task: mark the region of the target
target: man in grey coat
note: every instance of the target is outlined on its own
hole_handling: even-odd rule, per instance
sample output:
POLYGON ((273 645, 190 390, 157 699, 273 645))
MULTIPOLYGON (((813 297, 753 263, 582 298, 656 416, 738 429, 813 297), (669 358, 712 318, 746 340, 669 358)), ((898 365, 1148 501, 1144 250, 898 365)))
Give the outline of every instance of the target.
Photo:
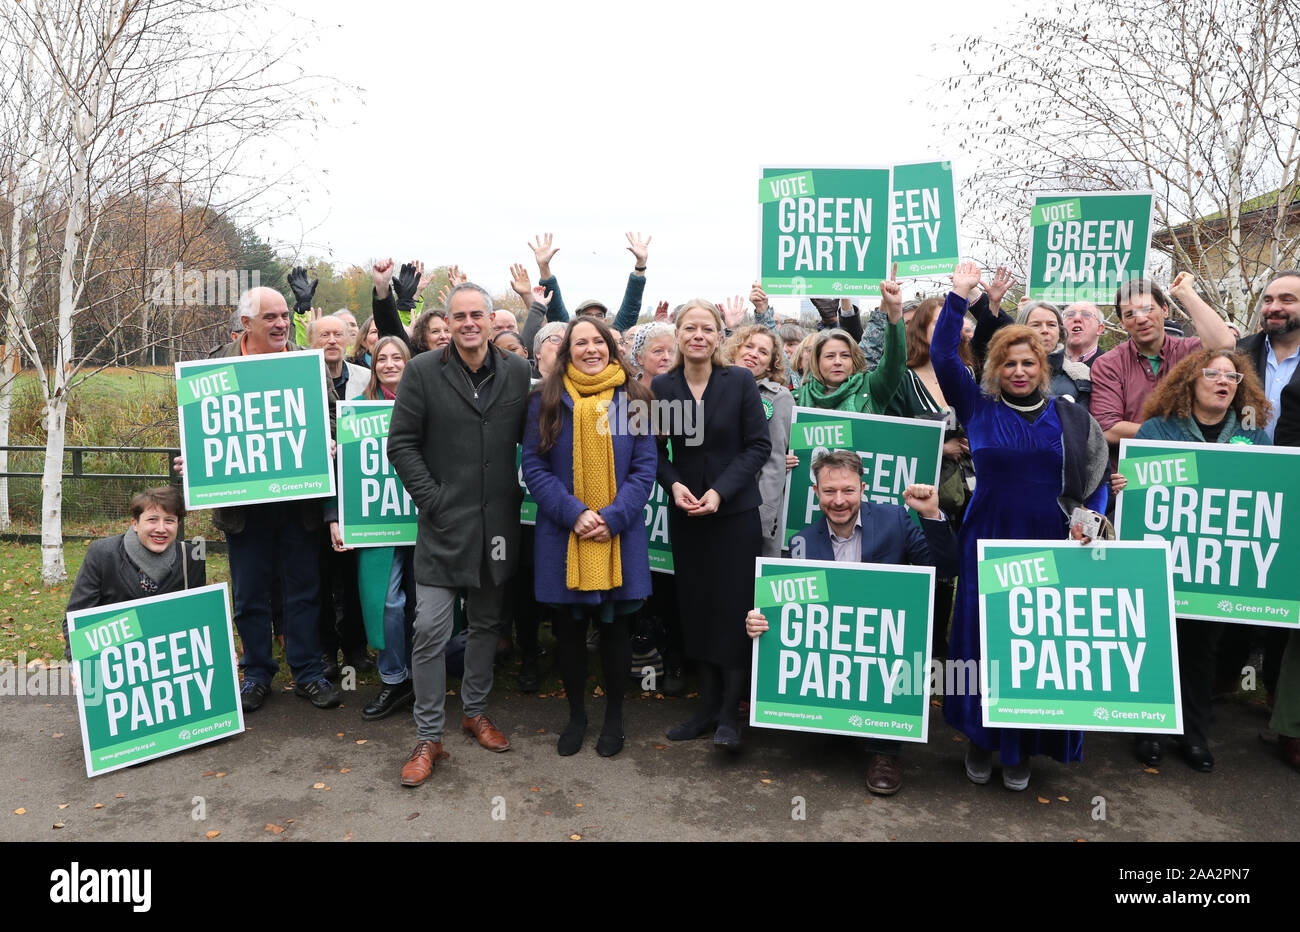
POLYGON ((412 638, 412 673, 418 742, 402 771, 402 785, 417 786, 426 781, 442 751, 446 686, 445 649, 452 632, 454 603, 458 588, 466 588, 468 633, 461 693, 464 711, 461 727, 491 751, 508 751, 509 742, 484 714, 493 679, 493 666, 505 586, 516 569, 521 491, 516 470, 516 447, 522 437, 531 369, 523 358, 502 351, 490 343, 492 304, 489 294, 476 284, 462 283, 448 295, 447 314, 452 343, 440 350, 418 354, 405 368, 390 424, 387 456, 419 511, 415 564, 417 599, 412 638))

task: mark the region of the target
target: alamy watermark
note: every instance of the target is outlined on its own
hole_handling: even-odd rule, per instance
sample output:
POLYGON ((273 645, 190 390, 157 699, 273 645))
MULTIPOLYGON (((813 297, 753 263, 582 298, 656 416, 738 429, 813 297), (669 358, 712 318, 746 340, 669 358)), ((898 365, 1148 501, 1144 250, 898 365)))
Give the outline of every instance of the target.
POLYGON ((612 407, 606 400, 599 403, 598 433, 628 436, 682 436, 684 445, 691 447, 701 446, 703 439, 703 402, 672 399, 637 400, 632 398, 626 404, 612 407))
POLYGON ((153 274, 150 301, 157 306, 192 307, 237 306, 241 293, 260 286, 260 271, 256 269, 187 269, 178 261, 173 267, 156 269, 153 274))

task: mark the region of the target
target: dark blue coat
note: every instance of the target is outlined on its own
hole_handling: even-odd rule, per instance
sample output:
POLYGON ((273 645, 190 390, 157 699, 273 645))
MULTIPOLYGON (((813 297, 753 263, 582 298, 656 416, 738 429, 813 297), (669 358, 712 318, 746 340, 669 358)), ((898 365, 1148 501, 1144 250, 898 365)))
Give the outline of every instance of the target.
POLYGON ((611 534, 619 537, 623 586, 603 592, 581 592, 567 589, 567 547, 574 523, 587 506, 573 495, 573 403, 567 392, 562 395, 564 410, 562 428, 556 443, 546 453, 539 453, 540 392, 534 392, 529 399, 522 454, 522 468, 527 488, 537 503, 534 570, 536 599, 541 602, 597 605, 608 599, 643 599, 651 594, 647 536, 644 530, 644 509, 653 488, 657 465, 656 441, 648 429, 635 435, 619 431, 628 400, 623 388, 618 388, 608 411, 616 473, 616 501, 598 512, 607 523, 611 534))
MULTIPOLYGON (((920 529, 911 519, 906 509, 900 506, 865 502, 861 506, 862 529, 861 538, 861 562, 884 564, 934 566, 939 579, 957 576, 958 550, 956 539, 946 519, 922 520, 920 529)), ((792 537, 790 555, 812 560, 835 561, 828 520, 824 517, 792 537)))

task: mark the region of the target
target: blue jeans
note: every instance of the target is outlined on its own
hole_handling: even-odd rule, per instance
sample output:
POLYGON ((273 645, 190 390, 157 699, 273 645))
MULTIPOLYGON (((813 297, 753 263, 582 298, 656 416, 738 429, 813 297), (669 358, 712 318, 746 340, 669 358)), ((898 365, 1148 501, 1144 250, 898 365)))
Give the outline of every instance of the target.
POLYGON ((377 663, 382 683, 391 685, 400 684, 409 678, 411 648, 408 634, 406 585, 411 577, 414 547, 395 547, 384 611, 384 635, 385 647, 378 652, 377 663))
POLYGON ((271 597, 273 581, 279 573, 283 586, 283 627, 286 657, 295 682, 308 683, 324 676, 318 628, 320 597, 319 565, 316 557, 319 531, 306 531, 298 517, 296 501, 292 503, 248 506, 244 531, 226 534, 233 593, 234 621, 243 645, 245 679, 269 686, 280 668, 272 653, 271 597))

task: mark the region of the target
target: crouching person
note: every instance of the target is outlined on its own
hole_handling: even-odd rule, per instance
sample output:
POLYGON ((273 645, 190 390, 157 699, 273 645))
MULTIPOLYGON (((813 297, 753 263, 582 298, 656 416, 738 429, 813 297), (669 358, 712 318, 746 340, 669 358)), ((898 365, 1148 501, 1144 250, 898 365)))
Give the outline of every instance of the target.
MULTIPOLYGON (((131 527, 125 532, 91 543, 76 577, 66 611, 91 608, 175 592, 206 585, 205 563, 198 542, 178 541, 178 531, 185 512, 182 496, 175 487, 165 486, 145 490, 136 494, 130 502, 131 527)), ((66 657, 71 660, 66 617, 63 624, 66 657)))

